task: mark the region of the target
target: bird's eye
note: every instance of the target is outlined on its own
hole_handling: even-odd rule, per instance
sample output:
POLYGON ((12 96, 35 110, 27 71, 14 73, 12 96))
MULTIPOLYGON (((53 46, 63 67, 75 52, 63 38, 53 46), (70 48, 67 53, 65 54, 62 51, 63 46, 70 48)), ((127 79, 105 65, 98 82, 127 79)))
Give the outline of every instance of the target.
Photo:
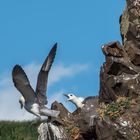
POLYGON ((72 96, 71 94, 70 96, 72 96))

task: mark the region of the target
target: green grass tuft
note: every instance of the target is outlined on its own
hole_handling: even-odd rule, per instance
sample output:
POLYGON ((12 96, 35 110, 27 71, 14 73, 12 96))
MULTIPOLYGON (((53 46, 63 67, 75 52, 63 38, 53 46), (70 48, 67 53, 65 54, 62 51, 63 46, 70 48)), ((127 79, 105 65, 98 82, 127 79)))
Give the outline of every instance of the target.
POLYGON ((36 140, 38 139, 38 135, 37 128, 39 125, 40 124, 34 124, 33 126, 32 121, 21 122, 7 121, 1 121, 0 124, 0 140, 36 140))
POLYGON ((117 102, 113 102, 110 104, 103 104, 105 103, 100 104, 100 108, 96 111, 98 112, 101 119, 102 119, 106 116, 108 116, 112 119, 115 119, 123 114, 126 110, 126 109, 130 108, 131 104, 131 100, 130 98, 122 97, 117 97, 119 98, 115 101, 117 102))

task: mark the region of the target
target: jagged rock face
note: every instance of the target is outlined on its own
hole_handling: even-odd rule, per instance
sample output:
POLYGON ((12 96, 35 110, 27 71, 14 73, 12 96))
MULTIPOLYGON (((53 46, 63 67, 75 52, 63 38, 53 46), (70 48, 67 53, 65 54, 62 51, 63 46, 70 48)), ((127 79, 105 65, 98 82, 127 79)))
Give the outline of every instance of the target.
POLYGON ((68 139, 71 140, 70 138, 62 126, 58 126, 52 123, 43 123, 39 126, 38 131, 39 135, 38 140, 58 140, 62 139, 60 140, 64 140, 68 139))
POLYGON ((137 66, 140 66, 140 17, 140 0, 127 0, 127 6, 122 16, 121 17, 120 23, 121 27, 121 32, 123 40, 124 47, 132 63, 137 66))
POLYGON ((129 0, 125 1, 127 2, 126 8, 123 14, 120 19, 121 32, 123 44, 122 46, 119 42, 115 42, 107 44, 102 47, 102 50, 105 56, 106 60, 106 61, 101 68, 100 75, 100 89, 99 96, 100 102, 104 102, 109 103, 113 101, 115 101, 117 96, 123 96, 136 97, 140 95, 140 85, 139 87, 140 81, 140 75, 139 77, 140 71, 140 0, 129 0))
POLYGON ((132 41, 136 41, 138 46, 140 39, 140 18, 139 20, 140 14, 140 0, 126 0, 127 3, 126 8, 123 14, 120 19, 121 31, 122 36, 124 44, 127 41, 131 40, 132 41))
MULTIPOLYGON (((126 51, 126 47, 125 49, 119 42, 114 42, 104 45, 102 48, 103 53, 105 54, 106 60, 106 61, 101 68, 100 77, 100 91, 99 96, 100 102, 111 103, 109 102, 115 101, 118 96, 136 97, 140 95, 140 67, 134 64, 134 62, 138 64, 139 63, 130 57, 129 52, 131 55, 130 51, 126 51)), ((137 52, 132 54, 135 56, 136 59, 136 53, 139 51, 135 51, 137 52)))
POLYGON ((140 97, 133 99, 133 103, 131 103, 131 105, 129 109, 125 110, 125 112, 114 120, 112 120, 108 117, 105 117, 101 120, 98 118, 95 119, 95 121, 97 140, 139 140, 140 138, 140 104, 140 97))
POLYGON ((140 0, 126 0, 127 4, 124 12, 120 19, 121 33, 123 45, 122 46, 119 42, 115 42, 107 44, 102 47, 102 50, 105 56, 106 60, 104 64, 102 65, 100 73, 100 83, 99 100, 100 102, 109 103, 116 100, 118 96, 122 96, 131 97, 135 102, 125 113, 113 121, 108 118, 104 118, 103 120, 96 119, 95 122, 97 139, 106 140, 136 140, 140 139, 140 83, 140 0))
POLYGON ((70 119, 72 115, 64 106, 63 104, 59 103, 56 101, 52 104, 51 109, 57 110, 61 111, 60 112, 59 118, 49 117, 47 122, 43 123, 39 126, 38 131, 39 135, 38 140, 66 140, 66 139, 70 140, 72 139, 70 135, 67 130, 66 130, 64 126, 65 126, 64 121, 62 120, 69 119, 70 119))
POLYGON ((59 116, 61 118, 71 118, 72 114, 65 108, 63 104, 59 103, 56 101, 52 104, 51 109, 60 111, 61 112, 59 116))

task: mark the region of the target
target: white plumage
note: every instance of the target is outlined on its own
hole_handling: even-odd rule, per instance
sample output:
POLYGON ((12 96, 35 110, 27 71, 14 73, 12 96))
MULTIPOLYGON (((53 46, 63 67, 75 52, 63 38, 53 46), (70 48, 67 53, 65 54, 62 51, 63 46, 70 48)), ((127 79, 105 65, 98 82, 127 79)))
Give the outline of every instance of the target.
POLYGON ((85 105, 83 104, 84 98, 82 97, 78 97, 73 94, 64 94, 64 97, 65 95, 68 99, 67 100, 72 102, 72 103, 76 105, 77 108, 81 108, 85 105))

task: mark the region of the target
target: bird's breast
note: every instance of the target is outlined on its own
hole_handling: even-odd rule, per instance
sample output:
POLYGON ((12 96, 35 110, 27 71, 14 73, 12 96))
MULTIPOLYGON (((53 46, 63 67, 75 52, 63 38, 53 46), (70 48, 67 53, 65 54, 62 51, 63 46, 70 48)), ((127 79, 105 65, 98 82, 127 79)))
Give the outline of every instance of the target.
POLYGON ((40 110, 39 112, 39 105, 35 103, 31 106, 31 111, 37 114, 39 114, 40 110))
POLYGON ((84 105, 78 98, 74 98, 72 101, 78 108, 82 108, 84 105))

